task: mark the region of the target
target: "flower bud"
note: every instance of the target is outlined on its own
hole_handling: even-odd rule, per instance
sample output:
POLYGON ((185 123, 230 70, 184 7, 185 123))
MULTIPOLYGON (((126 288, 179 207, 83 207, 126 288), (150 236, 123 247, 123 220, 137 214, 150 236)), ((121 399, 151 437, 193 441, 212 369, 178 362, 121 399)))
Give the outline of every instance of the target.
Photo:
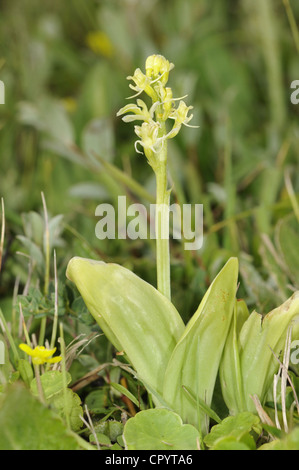
POLYGON ((152 55, 147 58, 145 66, 146 72, 146 76, 153 80, 160 79, 165 86, 168 80, 169 72, 174 68, 174 64, 171 63, 161 55, 152 55))

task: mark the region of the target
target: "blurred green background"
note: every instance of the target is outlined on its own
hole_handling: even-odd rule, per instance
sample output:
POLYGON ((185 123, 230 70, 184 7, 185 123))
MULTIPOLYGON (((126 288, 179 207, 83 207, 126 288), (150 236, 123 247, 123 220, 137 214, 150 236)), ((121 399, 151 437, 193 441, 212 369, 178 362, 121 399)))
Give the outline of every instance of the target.
POLYGON ((139 0, 43 0, 2 0, 0 7, 0 78, 5 84, 5 105, 0 105, 0 197, 4 198, 6 223, 3 263, 0 280, 0 297, 4 310, 15 289, 16 278, 21 291, 29 280, 35 286, 42 277, 45 261, 42 192, 45 198, 50 221, 51 251, 56 248, 60 278, 65 279, 65 265, 72 255, 81 255, 121 262, 155 285, 155 247, 152 240, 98 240, 95 235, 95 209, 102 201, 116 204, 118 195, 127 195, 131 201, 149 203, 154 193, 153 174, 145 159, 135 153, 133 125, 123 123, 116 115, 131 94, 126 78, 139 66, 143 71, 146 56, 160 53, 176 65, 168 81, 176 96, 188 95, 186 103, 193 106, 195 129, 185 128, 169 147, 169 169, 173 188, 172 201, 204 204, 205 239, 203 248, 194 253, 186 252, 181 244, 173 242, 171 247, 174 302, 186 318, 192 314, 211 280, 229 256, 238 255, 240 260, 240 297, 245 298, 249 306, 264 312, 284 301, 299 285, 298 230, 299 152, 299 107, 290 103, 290 83, 299 78, 298 32, 292 20, 299 22, 299 4, 294 0, 139 0))

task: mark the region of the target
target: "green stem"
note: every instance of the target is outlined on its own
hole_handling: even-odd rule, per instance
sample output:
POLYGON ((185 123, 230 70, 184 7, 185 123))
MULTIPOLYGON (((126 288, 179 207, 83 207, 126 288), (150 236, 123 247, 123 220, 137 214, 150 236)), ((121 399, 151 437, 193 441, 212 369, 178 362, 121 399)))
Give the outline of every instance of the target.
POLYGON ((45 340, 46 326, 47 321, 47 317, 46 316, 42 318, 40 323, 39 338, 38 343, 39 345, 43 345, 45 340))
POLYGON ((283 129, 286 121, 286 112, 284 90, 284 85, 281 55, 279 40, 279 26, 275 13, 274 1, 270 0, 262 0, 264 1, 253 2, 249 2, 250 7, 257 16, 259 22, 261 45, 261 50, 264 55, 268 83, 269 97, 269 104, 272 123, 276 134, 283 129))
POLYGON ((5 333, 7 337, 9 343, 13 353, 15 366, 17 367, 17 365, 19 361, 19 356, 18 351, 15 344, 14 340, 11 334, 1 308, 0 309, 0 326, 5 333))
POLYGON ((70 415, 67 397, 67 381, 66 360, 66 350, 64 338, 63 325, 64 324, 60 323, 60 337, 59 341, 60 341, 61 354, 62 358, 61 363, 61 367, 62 377, 63 387, 64 407, 66 423, 68 429, 71 429, 70 419, 70 415))
POLYGON ((54 314, 54 318, 53 323, 51 340, 50 345, 51 350, 55 347, 55 343, 57 334, 58 322, 58 289, 57 270, 56 255, 56 251, 54 251, 54 268, 55 288, 55 299, 54 314))
POLYGON ((42 385, 41 380, 40 374, 40 370, 39 365, 34 364, 34 368, 36 381, 37 386, 38 394, 40 401, 44 404, 46 404, 46 402, 42 385))
POLYGON ((298 54, 299 52, 299 33, 294 14, 289 0, 283 0, 291 29, 293 36, 293 37, 298 54))
MULTIPOLYGON (((158 168, 155 173, 156 173, 156 253, 157 275, 157 287, 159 291, 169 299, 171 299, 170 278, 170 261, 169 238, 169 201, 170 195, 167 189, 167 165, 166 160, 164 157, 158 168)), ((164 148, 163 152, 165 152, 163 156, 165 157, 167 151, 164 148)))
MULTIPOLYGON (((45 226, 45 234, 44 232, 45 240, 44 244, 45 256, 45 270, 44 293, 47 297, 49 290, 50 266, 50 237, 49 228, 48 215, 46 203, 45 198, 43 193, 41 193, 44 212, 45 226)), ((41 319, 39 338, 39 344, 42 345, 44 344, 47 319, 46 316, 41 319)))
POLYGON ((47 208, 45 198, 43 193, 41 193, 42 197, 43 207, 44 211, 45 229, 44 235, 45 241, 44 240, 45 262, 45 272, 44 289, 44 293, 46 297, 48 294, 49 289, 50 267, 50 239, 49 224, 47 208))

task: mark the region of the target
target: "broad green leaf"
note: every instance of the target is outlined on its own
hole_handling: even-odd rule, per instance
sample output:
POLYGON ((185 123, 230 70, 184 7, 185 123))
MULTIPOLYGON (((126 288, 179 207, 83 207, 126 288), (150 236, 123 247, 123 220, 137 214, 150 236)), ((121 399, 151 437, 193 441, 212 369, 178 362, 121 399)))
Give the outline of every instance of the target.
POLYGON ((89 437, 89 442, 95 445, 95 444, 99 443, 100 446, 103 447, 101 446, 111 447, 111 442, 109 438, 109 437, 104 434, 100 433, 96 433, 96 438, 94 434, 90 434, 89 437))
POLYGON ((240 363, 245 401, 246 409, 255 413, 255 407, 251 397, 256 394, 263 405, 265 397, 267 392, 279 367, 279 363, 273 353, 278 357, 284 348, 288 328, 294 324, 294 333, 293 340, 298 336, 298 327, 296 327, 295 322, 299 317, 299 292, 295 292, 293 296, 284 303, 264 316, 253 311, 245 323, 244 323, 240 333, 240 363))
MULTIPOLYGON (((42 374, 40 378, 45 398, 48 399, 52 397, 63 390, 63 377, 62 372, 53 370, 54 371, 49 371, 42 374)), ((34 395, 38 396, 38 392, 37 385, 35 377, 31 383, 31 390, 34 395)), ((67 373, 67 384, 71 383, 71 377, 69 373, 67 373)))
POLYGON ((195 406, 202 411, 217 423, 221 423, 221 419, 214 410, 206 405, 205 401, 198 397, 194 397, 191 392, 190 392, 186 386, 183 386, 183 388, 186 393, 195 406))
POLYGON ((234 310, 238 273, 238 262, 236 258, 231 258, 222 269, 211 285, 201 302, 197 310, 189 322, 181 338, 175 348, 168 364, 164 379, 163 396, 166 401, 173 410, 180 414, 184 422, 190 423, 196 426, 200 425, 203 432, 207 433, 208 418, 183 391, 184 386, 194 397, 198 397, 210 407, 221 357, 234 310))
POLYGON ((99 388, 101 389, 94 390, 90 392, 87 396, 84 401, 89 410, 93 413, 98 414, 105 413, 107 412, 108 402, 108 393, 106 388, 104 387, 99 388))
POLYGON ((246 305, 243 300, 239 301, 236 300, 233 319, 231 324, 220 365, 219 373, 223 397, 231 415, 234 415, 245 410, 244 396, 239 352, 239 334, 244 322, 248 319, 249 313, 246 305))
MULTIPOLYGON (((77 431, 82 427, 83 423, 79 416, 83 416, 83 411, 81 405, 81 400, 79 396, 70 389, 67 388, 64 395, 64 390, 63 376, 62 372, 54 370, 43 373, 40 378, 43 390, 44 396, 48 403, 54 408, 58 415, 64 418, 68 415, 70 420, 70 425, 72 430, 77 431)), ((38 393, 36 379, 34 378, 31 383, 31 390, 34 395, 38 397, 38 393)), ((67 371, 66 376, 67 384, 71 383, 71 376, 67 371)))
POLYGON ((136 414, 135 417, 128 420, 125 426, 123 435, 127 450, 166 450, 170 451, 181 450, 194 450, 198 449, 199 433, 192 425, 187 424, 183 424, 182 420, 179 415, 169 410, 156 408, 142 411, 136 414))
POLYGON ((261 446, 258 450, 299 450, 299 428, 297 427, 296 427, 282 439, 277 439, 270 442, 261 446))
POLYGON ((110 264, 76 257, 70 261, 67 270, 67 277, 75 283, 85 302, 90 312, 108 338, 119 351, 124 351, 137 373, 140 379, 161 394, 162 385, 165 371, 171 354, 178 340, 183 333, 185 326, 178 312, 170 301, 149 284, 124 267, 114 264, 110 264))
POLYGON ((122 437, 124 426, 121 422, 114 420, 105 420, 107 421, 102 421, 97 424, 95 424, 94 429, 96 433, 98 433, 105 434, 112 442, 116 442, 121 435, 122 437))
POLYGON ((68 388, 65 393, 65 396, 63 391, 55 395, 48 401, 54 408, 58 415, 65 419, 68 414, 71 429, 74 431, 79 431, 83 425, 83 423, 80 416, 83 416, 83 410, 81 404, 81 400, 79 396, 70 389, 68 388))
MULTIPOLYGON (((289 449, 288 449, 286 443, 283 441, 279 439, 274 439, 276 440, 271 441, 268 443, 264 444, 257 449, 259 450, 291 450, 289 449)), ((298 450, 299 448, 299 447, 296 449, 294 450, 298 450)))
POLYGON ((217 441, 217 443, 213 446, 212 450, 239 450, 237 451, 244 450, 253 450, 255 449, 249 446, 245 443, 245 442, 237 440, 235 437, 231 436, 226 436, 228 437, 223 437, 217 441))
POLYGON ((224 449, 227 443, 226 439, 232 439, 232 442, 235 441, 242 443, 252 449, 255 448, 255 443, 250 433, 253 430, 258 430, 259 433, 262 430, 259 417, 249 412, 244 412, 234 416, 230 416, 226 418, 219 424, 213 426, 209 434, 205 435, 204 442, 209 448, 213 450, 216 448, 220 449, 220 442, 224 449))
POLYGON ((28 389, 18 383, 16 383, 6 391, 5 395, 0 397, 0 420, 1 424, 0 443, 0 450, 80 450, 80 446, 75 435, 67 429, 61 419, 48 408, 42 405, 37 398, 32 395, 28 389))

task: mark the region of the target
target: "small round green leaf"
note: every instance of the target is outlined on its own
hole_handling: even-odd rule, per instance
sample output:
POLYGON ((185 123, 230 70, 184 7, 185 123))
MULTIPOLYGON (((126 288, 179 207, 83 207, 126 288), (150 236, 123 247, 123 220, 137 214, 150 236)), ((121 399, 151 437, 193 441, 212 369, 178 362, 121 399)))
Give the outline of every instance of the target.
POLYGON ((157 408, 142 411, 138 413, 132 418, 127 421, 124 430, 124 441, 128 450, 198 450, 199 434, 197 429, 191 425, 187 424, 183 424, 182 420, 178 414, 163 408, 157 408))
POLYGON ((204 437, 204 442, 211 450, 229 448, 226 446, 234 446, 237 441, 245 446, 249 448, 255 448, 255 444, 253 438, 250 433, 252 430, 261 431, 261 426, 259 417, 250 412, 242 412, 235 416, 230 416, 226 418, 219 424, 213 426, 209 434, 204 437))

